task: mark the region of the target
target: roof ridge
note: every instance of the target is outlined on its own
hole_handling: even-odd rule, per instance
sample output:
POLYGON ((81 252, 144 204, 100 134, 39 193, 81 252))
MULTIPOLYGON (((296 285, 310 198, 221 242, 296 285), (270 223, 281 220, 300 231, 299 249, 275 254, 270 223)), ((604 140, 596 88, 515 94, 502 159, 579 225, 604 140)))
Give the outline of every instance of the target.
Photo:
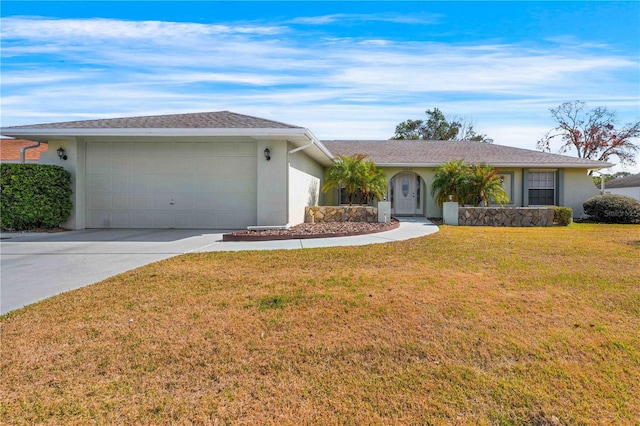
POLYGON ((370 158, 380 164, 422 164, 441 163, 462 158, 469 163, 509 164, 521 167, 531 165, 539 168, 550 167, 555 167, 559 164, 576 167, 599 168, 612 165, 605 162, 511 146, 496 144, 489 144, 476 141, 435 141, 413 140, 398 140, 386 139, 384 140, 324 140, 320 141, 335 155, 352 155, 356 152, 367 152, 370 158), (399 144, 403 149, 397 149, 399 144))
POLYGON ((251 118, 263 121, 266 121, 271 122, 277 124, 293 127, 298 128, 302 128, 302 126, 299 126, 275 120, 264 118, 259 117, 251 115, 236 113, 231 111, 225 110, 224 111, 220 111, 218 112, 223 112, 238 116, 251 118))
POLYGON ((169 114, 143 115, 66 121, 4 127, 4 129, 33 129, 56 128, 161 128, 290 128, 305 129, 303 127, 268 119, 223 110, 223 111, 196 112, 169 114))

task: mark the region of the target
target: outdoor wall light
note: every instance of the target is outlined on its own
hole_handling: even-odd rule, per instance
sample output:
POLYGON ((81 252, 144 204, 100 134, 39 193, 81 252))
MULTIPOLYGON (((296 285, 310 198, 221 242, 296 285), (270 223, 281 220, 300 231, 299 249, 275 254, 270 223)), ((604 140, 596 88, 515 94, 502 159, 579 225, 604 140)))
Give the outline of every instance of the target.
POLYGON ((270 151, 269 148, 266 148, 264 151, 264 155, 266 160, 269 161, 270 161, 271 157, 270 155, 270 151))
POLYGON ((61 147, 59 147, 56 152, 57 152, 58 157, 62 160, 67 160, 68 158, 66 154, 64 149, 61 147))

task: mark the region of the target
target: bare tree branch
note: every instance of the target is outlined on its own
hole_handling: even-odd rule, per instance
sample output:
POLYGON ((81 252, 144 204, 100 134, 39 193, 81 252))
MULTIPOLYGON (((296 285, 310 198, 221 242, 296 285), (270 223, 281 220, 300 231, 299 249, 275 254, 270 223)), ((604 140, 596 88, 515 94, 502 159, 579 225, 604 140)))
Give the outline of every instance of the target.
POLYGON ((555 108, 550 109, 552 117, 558 125, 546 133, 536 144, 537 148, 550 153, 552 144, 555 139, 560 139, 562 143, 558 150, 561 154, 575 148, 578 157, 602 161, 607 161, 617 157, 621 164, 635 164, 635 154, 640 150, 640 146, 634 140, 640 137, 640 121, 628 124, 620 129, 615 129, 616 114, 605 107, 596 107, 587 111, 584 101, 566 102, 555 108))

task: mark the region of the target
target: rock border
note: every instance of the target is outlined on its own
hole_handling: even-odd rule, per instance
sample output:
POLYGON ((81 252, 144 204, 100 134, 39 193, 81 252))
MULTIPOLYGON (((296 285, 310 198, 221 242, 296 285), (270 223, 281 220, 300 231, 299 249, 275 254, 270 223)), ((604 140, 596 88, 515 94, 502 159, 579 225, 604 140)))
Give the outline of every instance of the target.
POLYGON ((386 226, 379 229, 356 232, 343 232, 329 233, 307 234, 274 235, 252 235, 250 231, 246 230, 223 234, 223 242, 256 241, 288 240, 293 239, 303 239, 326 238, 341 237, 363 235, 378 233, 396 229, 400 226, 400 222, 395 219, 386 226))

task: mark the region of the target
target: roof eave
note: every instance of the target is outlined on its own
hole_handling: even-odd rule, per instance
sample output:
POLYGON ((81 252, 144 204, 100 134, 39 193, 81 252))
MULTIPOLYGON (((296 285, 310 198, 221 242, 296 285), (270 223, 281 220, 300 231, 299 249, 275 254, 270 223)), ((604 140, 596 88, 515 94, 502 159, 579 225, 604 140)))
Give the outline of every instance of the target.
MULTIPOLYGON (((595 170, 614 166, 614 164, 602 162, 601 163, 591 164, 561 163, 491 163, 492 166, 496 168, 534 168, 538 169, 553 168, 573 168, 595 170)), ((414 168, 420 167, 425 168, 435 168, 443 164, 441 163, 392 163, 376 162, 377 165, 381 167, 391 167, 414 168)))
POLYGON ((316 149, 314 158, 325 166, 330 165, 334 157, 326 147, 306 128, 85 128, 12 128, 1 128, 0 135, 16 138, 22 138, 42 142, 46 142, 50 140, 80 137, 247 137, 257 139, 278 139, 287 140, 298 146, 311 141, 316 149))

